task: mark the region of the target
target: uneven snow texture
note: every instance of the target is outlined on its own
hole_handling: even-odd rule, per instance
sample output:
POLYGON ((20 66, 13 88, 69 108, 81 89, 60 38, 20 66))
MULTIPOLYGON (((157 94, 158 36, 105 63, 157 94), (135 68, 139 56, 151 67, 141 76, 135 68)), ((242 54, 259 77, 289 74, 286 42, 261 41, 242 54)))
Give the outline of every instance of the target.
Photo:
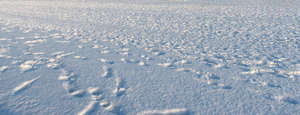
POLYGON ((224 114, 241 115, 250 114, 279 115, 296 115, 300 113, 300 1, 296 0, 52 0, 0 0, 0 115, 34 114, 41 115, 47 114, 88 115, 96 114, 101 115, 173 115, 224 114))

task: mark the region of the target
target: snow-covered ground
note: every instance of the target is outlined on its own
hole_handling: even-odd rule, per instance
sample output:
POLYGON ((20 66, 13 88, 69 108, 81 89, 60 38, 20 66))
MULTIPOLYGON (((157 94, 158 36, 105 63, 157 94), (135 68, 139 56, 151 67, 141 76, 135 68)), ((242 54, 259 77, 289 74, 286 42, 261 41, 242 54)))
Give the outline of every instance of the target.
POLYGON ((243 115, 247 114, 256 115, 300 115, 300 0, 294 0, 84 0, 0 0, 0 115, 71 115, 75 114, 82 115, 199 115, 213 114, 243 115))

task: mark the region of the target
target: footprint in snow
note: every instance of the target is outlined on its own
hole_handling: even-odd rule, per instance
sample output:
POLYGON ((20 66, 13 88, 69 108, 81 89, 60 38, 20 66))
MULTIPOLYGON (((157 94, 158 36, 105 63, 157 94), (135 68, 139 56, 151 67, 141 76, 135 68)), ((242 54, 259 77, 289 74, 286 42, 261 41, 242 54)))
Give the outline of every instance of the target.
POLYGON ((63 69, 62 72, 62 73, 58 78, 58 80, 62 81, 62 86, 67 92, 70 96, 79 97, 83 97, 85 94, 85 90, 79 89, 78 88, 75 83, 76 81, 76 76, 74 72, 69 72, 63 69))

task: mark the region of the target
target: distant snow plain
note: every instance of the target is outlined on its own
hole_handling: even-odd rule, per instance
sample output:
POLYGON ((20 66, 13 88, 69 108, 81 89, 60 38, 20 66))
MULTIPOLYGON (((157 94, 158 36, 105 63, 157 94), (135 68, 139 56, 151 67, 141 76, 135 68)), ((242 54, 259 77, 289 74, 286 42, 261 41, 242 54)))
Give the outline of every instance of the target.
POLYGON ((121 115, 278 115, 300 115, 300 0, 294 0, 80 0, 0 0, 0 115, 121 115))

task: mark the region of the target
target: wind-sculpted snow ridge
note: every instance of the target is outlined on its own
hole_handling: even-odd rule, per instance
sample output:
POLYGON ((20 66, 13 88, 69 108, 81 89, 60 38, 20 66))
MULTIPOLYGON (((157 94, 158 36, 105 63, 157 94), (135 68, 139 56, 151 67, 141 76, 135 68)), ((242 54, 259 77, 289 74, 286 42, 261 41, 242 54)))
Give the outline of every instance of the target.
POLYGON ((204 0, 146 0, 142 1, 132 0, 102 0, 98 1, 92 0, 79 1, 75 0, 53 1, 46 0, 42 1, 15 1, 1 0, 0 5, 0 114, 67 114, 90 115, 94 114, 109 115, 177 115, 210 114, 300 114, 299 78, 300 74, 300 32, 299 28, 300 18, 300 1, 287 0, 283 3, 278 0, 271 1, 260 0, 216 0, 212 1, 204 0))
POLYGON ((37 77, 31 80, 26 81, 22 83, 16 87, 12 90, 12 93, 15 94, 23 90, 28 87, 30 86, 28 85, 30 85, 34 82, 40 78, 40 77, 41 76, 37 77))

